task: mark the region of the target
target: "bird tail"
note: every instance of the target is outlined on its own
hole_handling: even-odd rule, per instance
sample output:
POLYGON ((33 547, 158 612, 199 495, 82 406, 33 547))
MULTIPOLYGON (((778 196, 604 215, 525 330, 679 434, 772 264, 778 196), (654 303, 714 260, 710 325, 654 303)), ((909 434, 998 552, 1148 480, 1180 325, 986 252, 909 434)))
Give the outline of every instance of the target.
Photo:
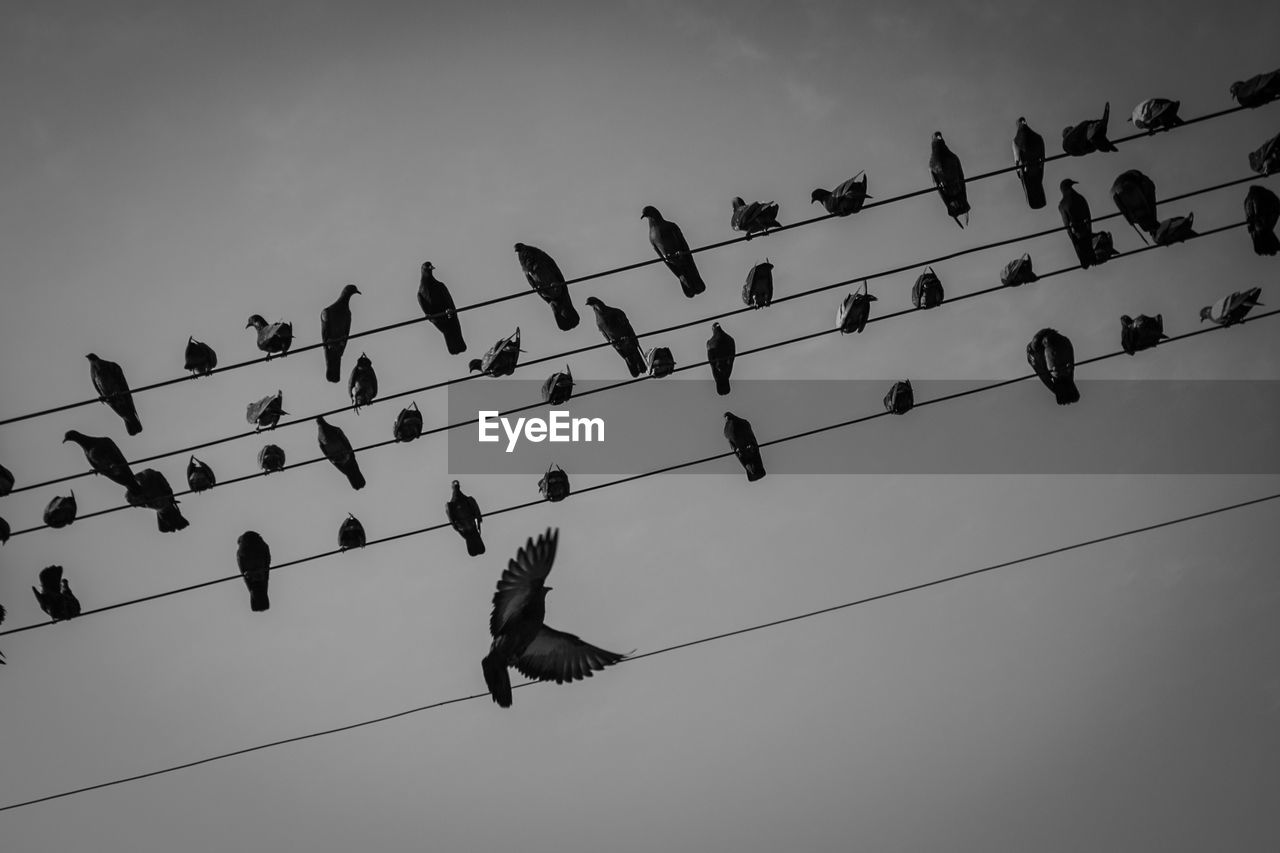
POLYGON ((1280 252, 1280 240, 1274 232, 1268 230, 1260 229, 1256 231, 1251 231, 1253 246, 1255 253, 1262 256, 1272 256, 1280 252))
POLYGON ((357 490, 361 489, 367 484, 354 458, 342 470, 353 489, 357 490))
POLYGON ((1030 209, 1043 209, 1047 203, 1043 186, 1042 175, 1031 175, 1025 173, 1021 175, 1024 192, 1030 209))
POLYGON ((467 546, 468 555, 473 557, 485 554, 486 549, 479 530, 471 530, 464 534, 467 546))
POLYGON ((729 394, 731 390, 729 376, 714 375, 717 394, 721 396, 724 396, 729 394))
POLYGON ((330 346, 325 346, 326 374, 326 380, 331 383, 338 383, 341 381, 340 366, 342 352, 330 346))
POLYGON ((706 291, 706 286, 691 256, 682 256, 678 261, 678 269, 676 274, 685 296, 691 298, 706 291))
POLYGON ((175 502, 157 510, 157 524, 159 531, 164 533, 184 530, 189 526, 189 522, 182 514, 175 502))
POLYGON ((579 315, 568 296, 551 304, 557 326, 562 332, 574 329, 579 323, 580 319, 579 315))
POLYGON ((460 354, 466 350, 466 345, 464 341, 460 325, 455 318, 455 322, 447 324, 443 330, 448 350, 451 355, 460 354))
POLYGON ((136 413, 131 413, 125 416, 124 420, 127 432, 131 436, 136 435, 142 432, 143 428, 136 413))
POLYGON ((1071 235, 1071 240, 1081 267, 1083 269, 1087 269, 1095 263, 1095 257, 1093 251, 1091 238, 1087 236, 1083 237, 1078 237, 1071 235))
POLYGON ((499 659, 491 652, 482 661, 482 668, 486 684, 496 704, 503 708, 510 708, 512 704, 512 692, 509 673, 505 663, 499 659))
POLYGON ((646 364, 638 343, 635 339, 630 339, 620 351, 632 377, 637 377, 646 372, 646 364))
POLYGON ((1072 378, 1057 381, 1054 389, 1057 405, 1066 405, 1078 402, 1080 399, 1080 394, 1072 378))
POLYGON ((747 462, 744 466, 746 470, 748 482, 754 482, 763 478, 767 475, 761 458, 757 458, 747 462))
POLYGON ((250 603, 252 612, 263 612, 269 610, 270 606, 267 584, 264 579, 262 583, 254 585, 250 587, 250 603))

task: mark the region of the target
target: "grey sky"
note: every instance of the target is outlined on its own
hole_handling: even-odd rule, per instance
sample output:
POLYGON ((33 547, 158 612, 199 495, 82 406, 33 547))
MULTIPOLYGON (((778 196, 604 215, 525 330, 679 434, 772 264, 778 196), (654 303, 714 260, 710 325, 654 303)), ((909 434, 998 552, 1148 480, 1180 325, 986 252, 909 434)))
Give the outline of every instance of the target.
MULTIPOLYGON (((429 258, 460 304, 525 289, 511 246, 519 240, 549 251, 569 277, 649 257, 640 208, 653 203, 696 244, 727 238, 730 197, 777 199, 783 223, 815 214, 808 192, 867 170, 873 197, 924 187, 930 132, 941 129, 970 174, 1007 165, 1015 118, 1024 114, 1055 151, 1061 128, 1111 105, 1114 136, 1142 98, 1180 97, 1185 117, 1228 107, 1230 82, 1275 67, 1280 12, 1256 3, 1162 4, 869 3, 244 4, 44 2, 0 10, 0 277, 0 414, 11 415, 88 395, 87 351, 121 363, 135 386, 176 374, 188 334, 213 344, 224 363, 254 356, 248 314, 293 320, 300 342, 317 339, 319 310, 354 280, 355 329, 414 316, 418 264, 429 258)), ((5 851, 684 850, 1271 850, 1280 836, 1280 586, 1271 563, 1271 504, 877 604, 609 670, 582 684, 521 689, 510 712, 487 700, 0 815, 5 851)), ((492 519, 479 560, 448 530, 273 574, 270 612, 254 615, 238 582, 0 640, 0 805, 479 690, 492 585, 519 544, 551 524, 562 528, 547 621, 615 651, 651 649, 1277 490, 1280 477, 769 477, 748 487, 731 459, 720 476, 662 477, 492 519)), ((584 324, 565 334, 533 297, 463 315, 468 355, 448 358, 438 331, 419 325, 352 343, 343 369, 366 350, 387 392, 449 378, 518 323, 530 358, 597 341, 585 297, 624 307, 640 331, 737 306, 745 270, 768 255, 780 294, 1055 225, 1056 180, 1073 176, 1098 214, 1119 171, 1140 167, 1166 196, 1247 175, 1246 154, 1279 129, 1275 104, 1047 168, 1049 209, 1029 212, 1012 175, 973 184, 971 227, 958 230, 933 195, 698 256, 708 293, 687 301, 666 269, 651 267, 573 288, 584 324)), ((339 522, 353 511, 373 538, 441 520, 449 491, 445 441, 438 437, 361 456, 369 487, 356 494, 330 466, 317 465, 182 500, 191 529, 162 537, 150 513, 131 511, 17 538, 0 549, 0 597, 14 626, 42 617, 28 589, 43 565, 62 563, 87 608, 233 572, 236 535, 257 528, 281 561, 333 547, 339 522)), ((1024 373, 1026 340, 1051 324, 1085 357, 1117 348, 1120 313, 1163 313, 1170 334, 1195 329, 1199 307, 1250 285, 1276 301, 1275 258, 1256 258, 1239 230, 870 328, 739 360, 734 378, 999 379, 1024 373)), ((127 440, 118 418, 99 405, 0 429, 0 459, 24 483, 82 469, 79 452, 58 442, 65 428, 113 436, 131 458, 244 429, 243 405, 281 387, 294 414, 341 406, 346 388, 326 384, 319 352, 138 396, 144 433, 127 440)), ((1088 378, 1278 378, 1280 338, 1266 321, 1097 366, 1088 378)), ((829 327, 840 292, 736 317, 731 328, 741 348, 829 327)), ((223 480, 249 471, 266 439, 298 460, 315 454, 312 426, 200 452, 223 480)), ((1020 247, 934 265, 951 294, 987 286, 1020 247)), ((1060 411, 1041 387, 1019 389, 1030 425, 1045 417, 1129 428, 1091 397, 1060 411)), ((1207 228, 1240 220, 1244 186, 1170 206, 1207 228)), ((536 476, 470 478, 465 486, 487 509, 536 498, 536 476)), ((389 437, 398 400, 334 419, 358 445, 389 437)), ((35 522, 56 487, 2 499, 0 512, 16 529, 35 522)), ((570 360, 579 379, 621 379, 622 362, 606 348, 570 360)), ((1043 270, 1075 263, 1068 240, 1057 234, 1025 246, 1043 270)), ((95 478, 73 484, 83 512, 118 503, 118 489, 95 478)), ((704 357, 705 327, 662 336, 680 364, 704 357)), ((882 311, 906 308, 913 274, 872 282, 882 311)), ((660 466, 702 453, 704 437, 673 438, 660 466)), ((445 421, 444 393, 417 395, 429 428, 445 421)), ((763 439, 776 429, 769 412, 743 411, 763 439)), ((1111 222, 1119 249, 1140 245, 1131 228, 1111 222)), ((186 459, 157 463, 176 486, 186 459)), ((849 407, 876 412, 882 390, 849 407)), ((943 405, 906 416, 946 420, 943 405)))

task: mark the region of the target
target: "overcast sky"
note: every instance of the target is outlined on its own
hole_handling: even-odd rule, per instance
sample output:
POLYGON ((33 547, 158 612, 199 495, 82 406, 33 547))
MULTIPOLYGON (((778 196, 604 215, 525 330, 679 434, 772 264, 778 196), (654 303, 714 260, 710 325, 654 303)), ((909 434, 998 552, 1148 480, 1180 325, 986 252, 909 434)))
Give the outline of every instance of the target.
MULTIPOLYGON (((356 330, 415 316, 418 265, 430 259, 460 305, 526 288, 511 244, 543 247, 570 277, 650 257, 640 210, 653 203, 696 244, 728 238, 731 197, 779 201, 783 223, 813 215, 809 192, 867 170, 873 197, 925 187, 930 134, 940 129, 971 174, 1008 165, 1015 119, 1023 114, 1057 152, 1061 128, 1112 107, 1112 136, 1144 97, 1181 98, 1184 118, 1230 107, 1230 82, 1276 67, 1280 10, 1255 3, 855 3, 236 3, 46 3, 0 10, 0 417, 89 396, 88 351, 120 363, 135 386, 178 374, 188 334, 214 345, 223 364, 255 356, 249 314, 293 320, 300 344, 318 339, 318 312, 351 280, 356 330)), ((509 712, 482 700, 0 815, 5 851, 494 850, 550 851, 1273 850, 1280 837, 1280 599, 1268 504, 778 628, 620 666, 580 684, 519 689, 509 712)), ((550 525, 562 528, 547 622, 614 651, 649 650, 1276 491, 1280 476, 785 476, 789 447, 767 449, 768 478, 749 486, 732 458, 699 475, 658 477, 491 519, 479 559, 448 529, 273 573, 270 612, 255 615, 239 581, 0 639, 0 805, 480 691, 493 583, 518 545, 550 525)), ((529 359, 598 341, 585 297, 624 307, 639 331, 735 308, 747 268, 769 256, 778 295, 1057 225, 1057 180, 1073 177, 1097 214, 1112 212, 1107 188, 1121 170, 1142 168, 1165 197, 1248 175, 1246 154, 1280 129, 1275 104, 1047 167, 1048 208, 1029 212, 1013 175, 973 183, 971 227, 958 230, 933 194, 698 256, 708 293, 688 301, 660 265, 573 287, 583 324, 566 334, 535 297, 463 314, 468 354, 449 358, 438 331, 421 324, 351 343, 343 369, 366 350, 387 393, 449 378, 519 324, 529 359)), ((162 536, 150 512, 131 510, 14 538, 0 550, 0 596, 11 628, 44 618, 28 590, 42 566, 61 563, 86 609, 230 573, 240 532, 260 530, 280 562, 331 548, 348 511, 375 537, 442 521, 451 477, 443 435, 361 455, 369 487, 357 493, 326 463, 182 499, 190 529, 162 536)), ((1239 229, 1005 292, 738 360, 735 379, 993 380, 1024 374, 1026 341, 1044 325, 1069 334, 1081 358, 1117 349, 1120 314, 1163 313, 1170 335, 1195 329, 1200 306, 1255 284, 1275 304, 1277 259, 1256 257, 1239 229)), ((343 405, 346 386, 326 384, 317 351, 136 397, 145 432, 129 439, 116 415, 96 405, 0 429, 0 461, 26 483, 84 469, 64 430, 112 436, 132 459, 244 429, 244 404, 280 388, 298 416, 343 405)), ((1267 320, 1082 369, 1082 379, 1277 379, 1280 336, 1267 320)), ((992 412, 1035 430, 1065 419, 1093 437, 1134 427, 1094 394, 1066 409, 1031 382, 991 393, 992 412)), ((720 413, 732 407, 770 439, 804 418, 715 396, 702 370, 691 373, 706 386, 696 435, 673 429, 654 468, 721 449, 720 413)), ((951 295, 986 287, 1024 250, 1042 271, 1075 263, 1060 234, 934 266, 951 295)), ((842 290, 725 320, 741 349, 829 327, 842 290)), ((1205 229, 1241 220, 1242 186, 1168 206, 1205 229)), ((463 477, 486 509, 536 498, 535 476, 463 477)), ((333 418, 357 445, 386 438, 404 400, 333 418)), ((261 438, 200 452, 223 480, 253 471, 261 438)), ((3 498, 0 512, 16 530, 31 525, 61 485, 3 498)), ((606 348, 570 359, 579 379, 624 379, 619 357, 606 348)), ((907 308, 913 273, 872 281, 877 313, 907 308)), ((120 489, 97 477, 72 483, 82 513, 120 503, 120 489)), ((705 325, 661 337, 681 364, 704 358, 705 325)), ((313 425, 274 434, 293 461, 316 454, 313 425)), ((415 396, 430 428, 459 417, 439 391, 415 396)), ((868 382, 846 416, 877 412, 883 390, 868 382)), ((947 404, 911 412, 947 441, 947 404)), ((828 437, 832 455, 862 439, 857 427, 828 437)), ((1131 228, 1111 222, 1118 249, 1142 245, 1131 228)), ((179 488, 187 460, 154 463, 179 488)))

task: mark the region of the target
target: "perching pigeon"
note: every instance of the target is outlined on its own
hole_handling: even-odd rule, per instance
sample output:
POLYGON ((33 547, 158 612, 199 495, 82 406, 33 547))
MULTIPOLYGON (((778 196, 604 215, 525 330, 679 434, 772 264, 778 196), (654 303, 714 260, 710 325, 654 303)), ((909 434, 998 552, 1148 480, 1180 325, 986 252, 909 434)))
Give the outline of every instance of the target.
POLYGON ((250 595, 251 612, 262 612, 268 610, 270 606, 268 592, 271 557, 270 547, 257 531, 247 530, 237 540, 236 561, 250 595))
POLYGON ((1280 243, 1275 232, 1277 224, 1280 219, 1280 199, 1270 190, 1260 185, 1252 185, 1245 198, 1244 207, 1248 231, 1252 239, 1254 249, 1257 255, 1275 255, 1280 249, 1280 243))
POLYGON ((867 193, 868 179, 864 172, 860 171, 857 175, 845 181, 831 191, 821 188, 814 189, 811 194, 811 204, 816 202, 821 203, 827 212, 835 216, 848 216, 859 212, 864 206, 866 199, 871 198, 867 193))
POLYGON ((218 363, 216 353, 211 346, 190 337, 184 353, 184 369, 190 371, 195 375, 209 375, 218 363))
POLYGON ((1163 331, 1163 321, 1161 313, 1153 317, 1146 315, 1139 315, 1136 319, 1126 315, 1121 315, 1121 345, 1124 352, 1132 356, 1137 352, 1155 347, 1160 341, 1168 338, 1163 331))
POLYGON ((1115 250, 1111 233, 1107 231, 1099 231, 1092 234, 1092 243, 1093 265, 1101 265, 1111 258, 1118 256, 1119 252, 1115 250))
POLYGON ((264 473, 270 473, 282 470, 285 465, 285 453, 283 449, 277 445, 273 444, 267 444, 260 451, 258 455, 258 461, 260 467, 264 473))
POLYGON ((1242 322, 1254 306, 1265 307, 1259 300, 1261 293, 1261 287, 1255 287, 1246 291, 1240 292, 1234 292, 1215 303, 1201 309, 1200 316, 1201 322, 1208 320, 1219 325, 1227 326, 1242 322))
POLYGON ((451 525, 466 541, 469 556, 479 556, 485 554, 485 546, 481 536, 482 513, 475 498, 462 492, 459 481, 452 480, 452 495, 446 505, 446 515, 451 525))
MULTIPOLYGON (((0 518, 0 545, 8 538, 7 529, 7 525, 0 518)), ((5 608, 0 604, 0 624, 3 624, 6 614, 5 608)), ((0 652, 0 665, 7 665, 2 652, 0 652)))
POLYGON ((9 539, 11 535, 11 529, 7 521, 0 516, 0 544, 6 543, 9 539))
POLYGON ((645 206, 642 212, 642 219, 648 220, 649 238, 652 247, 678 280, 685 296, 691 298, 705 291, 706 287, 697 268, 689 246, 678 225, 664 219, 658 210, 651 206, 645 206))
POLYGON ((746 472, 748 481, 753 482, 766 476, 759 447, 750 424, 746 419, 738 417, 730 412, 725 412, 724 436, 746 472))
POLYGON ((548 502, 558 502, 564 500, 571 492, 569 478, 562 468, 556 465, 552 465, 538 482, 538 490, 548 502))
POLYGON ((1015 259, 1006 264, 1002 270, 1000 278, 1002 286, 1013 287, 1037 281, 1038 277, 1033 269, 1032 260, 1029 254, 1024 253, 1021 257, 1015 259))
POLYGON ((423 429, 423 417, 415 401, 399 413, 393 425, 393 436, 397 442, 406 442, 414 440, 421 436, 423 429))
POLYGON ((349 380, 348 388, 353 407, 357 414, 362 406, 367 406, 376 398, 378 389, 377 377, 371 361, 366 354, 362 353, 353 367, 349 380))
POLYGON ((189 488, 193 492, 201 492, 213 488, 216 484, 216 478, 210 466, 191 455, 186 473, 189 488))
POLYGON ((744 232, 748 240, 756 233, 767 233, 770 228, 776 229, 781 227, 776 218, 780 207, 774 202, 763 203, 759 202, 745 203, 741 197, 734 197, 732 201, 731 228, 737 231, 744 232))
POLYGON ((253 327, 256 331, 256 341, 258 349, 266 353, 268 361, 272 354, 286 354, 292 343, 293 336, 291 323, 285 322, 268 323, 261 315, 255 314, 249 317, 245 328, 253 327))
POLYGON ((1083 156, 1096 151, 1105 152, 1114 152, 1118 150, 1107 137, 1109 114, 1109 102, 1106 102, 1101 119, 1083 121, 1075 125, 1064 128, 1062 136, 1062 146, 1065 153, 1072 156, 1083 156))
POLYGON ((1280 170, 1280 134, 1276 134, 1247 156, 1251 169, 1264 176, 1268 176, 1280 170))
POLYGON ((622 660, 625 656, 596 647, 571 634, 557 630, 545 624, 546 597, 551 588, 544 584, 555 560, 559 531, 549 529, 534 542, 531 538, 509 563, 497 584, 490 620, 491 648, 482 661, 483 676, 494 701, 501 708, 512 707, 512 692, 508 667, 513 667, 528 678, 560 684, 585 678, 622 660))
POLYGON ((1139 103, 1134 109, 1128 121, 1138 129, 1154 133, 1159 130, 1172 128, 1185 123, 1177 114, 1180 106, 1180 101, 1160 98, 1152 98, 1139 103))
POLYGON ((947 213, 962 228, 968 223, 970 208, 963 169, 959 157, 949 149, 941 133, 936 131, 932 137, 929 169, 935 186, 946 208, 947 213), (963 224, 959 219, 962 215, 966 218, 963 224))
POLYGON ((13 474, 6 468, 0 464, 0 496, 5 496, 12 492, 15 481, 13 474))
POLYGON ((247 422, 255 425, 255 431, 266 428, 274 428, 281 416, 289 414, 283 410, 283 400, 282 389, 276 392, 250 404, 246 408, 246 418, 247 422))
POLYGON ((646 369, 644 358, 635 333, 625 313, 620 309, 608 306, 595 296, 586 299, 586 304, 594 309, 598 329, 623 359, 632 377, 640 376, 646 369))
POLYGON ((1077 182, 1068 178, 1059 182, 1062 195, 1058 208, 1068 236, 1077 255, 1081 268, 1087 269, 1095 263, 1095 254, 1093 249, 1091 212, 1087 200, 1072 188, 1077 182))
POLYGON ((1234 82, 1229 89, 1231 96, 1242 106, 1248 108, 1255 108, 1280 98, 1280 70, 1255 75, 1244 81, 1234 82))
POLYGON ((162 473, 154 469, 147 468, 138 472, 136 476, 137 485, 133 489, 127 490, 126 499, 130 506, 150 508, 156 511, 158 529, 163 533, 181 531, 190 525, 179 509, 172 488, 162 473))
POLYGON ((1080 395, 1073 381, 1074 363, 1074 352, 1069 338, 1050 328, 1046 328, 1039 331, 1027 346, 1027 359, 1037 376, 1054 393, 1058 406, 1079 402, 1080 395))
POLYGON ((1111 195, 1117 209, 1146 243, 1147 235, 1153 235, 1158 227, 1156 193, 1154 182, 1139 170, 1133 169, 1121 173, 1112 184, 1111 195))
POLYGON ((336 384, 341 378, 341 359, 346 347, 352 320, 350 301, 351 296, 362 293, 355 284, 346 284, 336 301, 322 310, 320 317, 320 331, 326 365, 326 380, 336 384))
POLYGON ((417 295, 419 305, 426 318, 444 335, 449 354, 454 355, 464 352, 466 348, 457 312, 448 288, 433 276, 434 265, 430 261, 422 263, 420 283, 417 295))
POLYGON ((552 373, 543 383, 541 391, 543 401, 552 406, 558 406, 563 404, 571 398, 574 385, 570 367, 566 365, 565 371, 552 373))
POLYGON ((519 326, 512 335, 497 341, 485 354, 482 358, 470 360, 469 371, 476 372, 495 377, 513 374, 519 360, 521 335, 519 326))
POLYGON ((712 326, 711 336, 706 343, 707 357, 718 395, 724 396, 730 393, 730 378, 736 353, 736 342, 721 326, 717 321, 712 326))
POLYGON ((742 291, 742 297, 744 304, 757 309, 769 306, 772 302, 773 288, 772 270, 774 266, 767 260, 755 265, 748 272, 742 291))
POLYGON ((912 304, 918 309, 931 309, 941 304, 945 297, 943 286, 940 280, 930 267, 926 267, 916 280, 912 288, 911 296, 912 304))
POLYGON ((572 303, 568 287, 565 283, 565 278, 554 260, 540 249, 517 242, 514 247, 520 265, 530 286, 552 308, 557 326, 562 331, 571 330, 578 325, 580 318, 572 303))
POLYGON ((341 524, 338 533, 339 548, 343 551, 354 548, 363 548, 368 540, 362 524, 354 515, 350 514, 341 524))
POLYGON ((74 522, 77 514, 77 503, 73 491, 67 496, 55 496, 46 507, 43 514, 43 520, 46 525, 55 529, 65 527, 74 522))
POLYGON ((88 436, 75 430, 68 430, 64 436, 63 442, 73 441, 81 447, 88 463, 94 472, 102 475, 127 489, 133 488, 136 484, 136 479, 126 459, 113 440, 107 437, 88 436))
POLYGON ((667 347, 658 346, 648 351, 645 356, 649 375, 655 378, 661 378, 669 375, 674 372, 676 364, 671 350, 667 347))
POLYGON ((1184 216, 1175 216, 1164 220, 1160 222, 1153 236, 1154 243, 1159 246, 1165 246, 1184 241, 1197 235, 1193 228, 1194 220, 1194 212, 1184 216))
POLYGON ((842 335, 853 333, 861 333, 869 319, 870 303, 878 300, 876 296, 871 295, 864 280, 861 293, 854 293, 846 295, 837 308, 837 327, 842 335))
POLYGON ((339 427, 328 424, 323 417, 317 417, 317 433, 319 446, 322 453, 338 470, 346 476, 352 488, 358 490, 365 486, 366 482, 361 472, 352 446, 344 433, 339 427))
POLYGON ((51 565, 41 570, 39 574, 40 588, 32 587, 33 592, 40 607, 54 622, 71 619, 81 614, 81 604, 71 590, 68 582, 63 575, 63 566, 51 565))
POLYGON ((1043 137, 1029 127, 1024 117, 1019 117, 1013 141, 1013 152, 1016 171, 1023 188, 1026 199, 1031 209, 1041 209, 1047 204, 1043 186, 1045 147, 1043 137))
POLYGON ((86 356, 90 363, 91 379, 101 402, 105 402, 124 422, 129 435, 135 435, 141 432, 142 428, 131 394, 129 386, 121 368, 118 364, 98 357, 92 352, 86 356))
POLYGON ((909 380, 902 380, 894 383, 884 397, 884 406, 887 412, 897 415, 902 415, 909 411, 914 405, 913 389, 909 380))

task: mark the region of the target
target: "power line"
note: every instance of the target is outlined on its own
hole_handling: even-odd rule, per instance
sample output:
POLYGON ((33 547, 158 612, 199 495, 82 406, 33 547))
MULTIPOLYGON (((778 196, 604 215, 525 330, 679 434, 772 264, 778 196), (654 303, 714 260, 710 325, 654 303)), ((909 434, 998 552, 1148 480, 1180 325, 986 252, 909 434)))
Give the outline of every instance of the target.
MULTIPOLYGON (((627 656, 620 663, 631 662, 805 620, 851 608, 909 594, 1002 569, 1124 538, 1158 530, 1280 499, 1280 492, 1113 533, 916 584, 767 622, 752 625, 627 656)), ((431 710, 487 697, 487 691, 448 699, 336 727, 294 736, 206 757, 201 759, 2 806, 0 812, 13 810, 97 790, 155 777, 250 753, 370 726, 431 710)), ((527 687, 540 682, 528 681, 512 685, 513 689, 527 687)))
MULTIPOLYGON (((694 254, 721 248, 751 239, 791 230, 837 217, 833 213, 819 216, 780 226, 763 234, 741 236, 703 245, 689 250, 694 254)), ((572 285, 635 270, 661 262, 661 258, 656 257, 565 280, 564 285, 572 285)), ((100 398, 95 397, 0 420, 2 426, 98 403, 100 398)), ((347 341, 425 322, 424 315, 349 334, 347 341)), ((529 289, 469 304, 455 309, 459 313, 481 308, 532 295, 537 291, 529 289)), ((935 192, 935 188, 931 186, 888 198, 872 201, 863 205, 863 211, 935 192)), ((131 393, 136 394, 194 380, 201 377, 191 373, 133 388, 131 393)), ((215 368, 204 376, 224 373, 286 356, 262 356, 215 368)), ((1246 109, 1240 105, 1184 120, 1179 128, 1222 117, 1246 109)), ((966 184, 1017 171, 1016 164, 981 173, 964 179, 966 184)), ((1117 145, 1155 135, 1156 131, 1141 131, 1111 141, 1117 145)), ((290 349, 288 355, 294 355, 323 347, 322 341, 290 349)), ((1045 164, 1069 157, 1063 152, 1044 158, 1045 164)))

